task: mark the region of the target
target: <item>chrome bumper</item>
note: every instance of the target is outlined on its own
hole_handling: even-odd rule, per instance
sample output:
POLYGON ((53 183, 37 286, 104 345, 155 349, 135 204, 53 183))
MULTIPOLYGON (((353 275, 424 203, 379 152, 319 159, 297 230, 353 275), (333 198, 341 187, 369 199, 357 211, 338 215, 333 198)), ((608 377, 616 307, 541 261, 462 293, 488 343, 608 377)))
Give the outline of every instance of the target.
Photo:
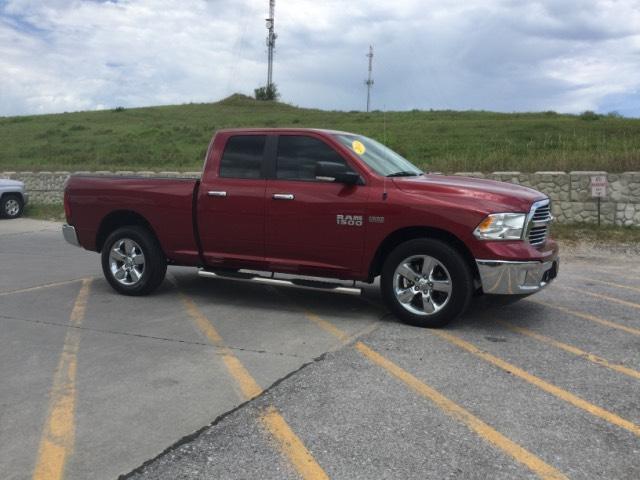
POLYGON ((537 292, 546 286, 557 276, 559 268, 559 258, 546 262, 516 262, 493 260, 476 260, 484 293, 489 294, 528 294, 537 292))
POLYGON ((62 231, 64 239, 69 243, 75 246, 81 247, 80 246, 75 227, 67 224, 62 225, 62 231))

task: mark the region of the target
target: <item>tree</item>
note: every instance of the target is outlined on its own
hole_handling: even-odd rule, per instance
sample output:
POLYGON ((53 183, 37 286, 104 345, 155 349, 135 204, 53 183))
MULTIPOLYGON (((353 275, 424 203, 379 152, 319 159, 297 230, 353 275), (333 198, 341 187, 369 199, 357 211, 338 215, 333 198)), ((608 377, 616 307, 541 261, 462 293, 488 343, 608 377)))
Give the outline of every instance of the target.
POLYGON ((280 95, 277 89, 276 84, 272 83, 269 85, 257 88, 254 91, 256 100, 267 101, 275 101, 279 99, 280 95))

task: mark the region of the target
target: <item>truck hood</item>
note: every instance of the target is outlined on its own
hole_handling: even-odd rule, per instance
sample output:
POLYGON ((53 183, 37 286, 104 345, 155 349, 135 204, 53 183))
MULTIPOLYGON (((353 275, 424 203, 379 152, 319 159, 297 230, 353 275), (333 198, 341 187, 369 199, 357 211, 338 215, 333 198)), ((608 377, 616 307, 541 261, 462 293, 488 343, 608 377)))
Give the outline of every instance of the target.
POLYGON ((394 184, 400 189, 411 194, 428 196, 432 199, 447 200, 472 206, 477 210, 487 213, 506 212, 528 212, 533 202, 547 198, 545 194, 533 189, 510 183, 468 177, 428 174, 418 177, 400 177, 394 178, 394 184))

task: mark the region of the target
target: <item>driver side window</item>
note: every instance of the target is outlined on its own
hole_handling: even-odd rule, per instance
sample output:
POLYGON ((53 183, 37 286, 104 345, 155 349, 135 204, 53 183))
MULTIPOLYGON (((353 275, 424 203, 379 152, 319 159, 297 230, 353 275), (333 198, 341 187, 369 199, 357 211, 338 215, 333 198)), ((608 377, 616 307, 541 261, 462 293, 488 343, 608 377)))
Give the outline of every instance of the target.
POLYGON ((276 179, 288 180, 316 181, 316 166, 318 162, 330 162, 342 164, 347 172, 352 170, 341 155, 331 147, 322 141, 316 138, 308 136, 292 135, 281 135, 278 140, 278 144, 276 164, 276 179))

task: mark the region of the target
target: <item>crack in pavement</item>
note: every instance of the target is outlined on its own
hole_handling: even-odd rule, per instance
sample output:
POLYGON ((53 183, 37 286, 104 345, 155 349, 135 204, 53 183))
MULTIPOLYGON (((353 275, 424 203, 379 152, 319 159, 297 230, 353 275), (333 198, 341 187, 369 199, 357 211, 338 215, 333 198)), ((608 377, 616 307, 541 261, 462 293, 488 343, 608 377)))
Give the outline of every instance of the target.
MULTIPOLYGON (((162 457, 178 449, 182 446, 194 440, 207 430, 215 426, 221 422, 227 417, 247 406, 253 402, 256 402, 281 383, 309 366, 324 360, 327 354, 332 352, 326 352, 314 358, 310 361, 303 364, 299 367, 273 382, 258 395, 248 400, 241 403, 230 410, 219 415, 211 422, 192 433, 181 438, 154 457, 146 461, 130 472, 120 475, 117 480, 126 480, 139 473, 142 473, 146 467, 162 457)), ((343 344, 344 349, 351 345, 343 344)))
POLYGON ((43 228, 41 229, 25 231, 8 232, 0 234, 0 237, 7 237, 12 236, 27 235, 35 233, 50 232, 57 232, 59 228, 43 228))
MULTIPOLYGON (((95 332, 102 333, 134 337, 171 342, 208 347, 216 351, 216 354, 221 355, 220 348, 215 346, 208 342, 200 342, 178 339, 133 333, 108 330, 94 328, 81 326, 75 326, 53 322, 15 317, 0 314, 0 319, 5 319, 52 326, 68 328, 73 328, 95 332)), ((261 350, 230 346, 226 346, 231 350, 251 353, 266 354, 276 356, 281 356, 301 359, 305 358, 298 355, 281 352, 272 352, 265 350, 261 350)))
POLYGON ((314 358, 310 361, 306 362, 299 367, 280 378, 267 387, 258 395, 217 416, 213 421, 192 433, 181 438, 154 457, 146 461, 136 468, 128 473, 120 475, 117 480, 127 480, 137 474, 144 472, 145 468, 166 455, 177 450, 182 446, 194 440, 206 431, 220 423, 229 416, 255 402, 257 402, 283 382, 300 372, 311 365, 324 361, 327 355, 331 354, 344 349, 350 348, 364 335, 370 334, 382 325, 382 320, 390 314, 386 312, 376 321, 350 336, 346 341, 314 358))

